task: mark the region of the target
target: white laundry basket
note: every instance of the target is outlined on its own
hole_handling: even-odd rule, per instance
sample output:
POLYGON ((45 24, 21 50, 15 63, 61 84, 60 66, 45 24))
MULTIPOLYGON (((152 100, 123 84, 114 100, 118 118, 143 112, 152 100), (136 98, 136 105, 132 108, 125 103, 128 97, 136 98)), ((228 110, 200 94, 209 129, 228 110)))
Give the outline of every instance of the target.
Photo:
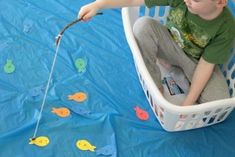
MULTIPOLYGON (((164 25, 169 11, 169 6, 165 7, 157 7, 149 9, 145 7, 130 7, 122 9, 122 15, 124 27, 125 32, 127 40, 132 52, 136 69, 141 83, 144 91, 151 107, 157 118, 159 122, 165 130, 173 132, 174 131, 180 131, 193 129, 197 128, 204 127, 218 123, 224 121, 227 117, 232 111, 235 106, 235 44, 234 42, 233 54, 228 63, 223 65, 222 68, 225 76, 226 76, 232 98, 220 100, 215 101, 192 106, 188 106, 184 107, 175 105, 167 101, 161 94, 150 75, 144 63, 142 56, 135 39, 133 33, 133 25, 138 18, 142 16, 151 16, 157 20, 158 20, 164 25)), ((235 13, 235 2, 232 0, 229 2, 229 6, 233 11, 233 16, 235 13)))

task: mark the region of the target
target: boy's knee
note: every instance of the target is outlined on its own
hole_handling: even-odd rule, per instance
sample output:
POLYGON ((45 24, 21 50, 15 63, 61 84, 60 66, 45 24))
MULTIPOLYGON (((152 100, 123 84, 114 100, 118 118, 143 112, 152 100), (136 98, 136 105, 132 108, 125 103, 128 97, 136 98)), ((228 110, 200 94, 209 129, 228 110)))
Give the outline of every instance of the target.
POLYGON ((141 36, 147 33, 145 32, 149 32, 150 29, 152 29, 151 26, 152 24, 155 20, 151 18, 147 17, 142 17, 138 19, 134 24, 133 28, 133 32, 136 38, 137 37, 141 36))
POLYGON ((202 103, 214 101, 224 99, 230 98, 230 96, 228 88, 225 87, 222 89, 223 88, 219 89, 212 90, 209 92, 210 91, 204 92, 203 91, 199 99, 199 103, 202 103))
POLYGON ((217 100, 230 98, 230 94, 228 88, 228 84, 227 86, 226 80, 223 75, 219 67, 217 66, 216 66, 212 76, 207 85, 203 91, 199 100, 200 103, 208 102, 217 100))

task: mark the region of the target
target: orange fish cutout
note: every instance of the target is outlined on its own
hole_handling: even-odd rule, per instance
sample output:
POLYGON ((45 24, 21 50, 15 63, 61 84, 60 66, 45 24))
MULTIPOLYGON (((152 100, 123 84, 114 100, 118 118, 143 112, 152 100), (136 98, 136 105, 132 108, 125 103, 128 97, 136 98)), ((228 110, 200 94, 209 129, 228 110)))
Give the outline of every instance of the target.
POLYGON ((56 114, 56 115, 65 118, 63 117, 68 117, 70 114, 70 110, 68 108, 62 107, 60 108, 52 108, 52 111, 51 112, 56 114))
POLYGON ((147 112, 141 109, 141 108, 137 106, 133 109, 136 111, 136 115, 139 119, 144 121, 147 120, 148 120, 149 116, 147 112))
POLYGON ((78 92, 72 95, 69 95, 68 98, 69 100, 73 100, 77 102, 82 102, 86 100, 87 98, 87 97, 86 93, 82 92, 78 92))

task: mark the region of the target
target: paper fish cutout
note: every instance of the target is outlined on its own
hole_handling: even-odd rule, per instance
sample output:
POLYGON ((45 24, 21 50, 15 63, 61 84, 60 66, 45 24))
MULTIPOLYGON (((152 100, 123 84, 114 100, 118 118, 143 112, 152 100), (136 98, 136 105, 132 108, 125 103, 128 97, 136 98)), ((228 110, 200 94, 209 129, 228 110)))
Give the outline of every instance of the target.
POLYGON ((86 140, 78 140, 76 144, 76 145, 79 149, 84 151, 87 150, 94 152, 96 150, 94 150, 96 147, 92 145, 86 140))
POLYGON ((76 58, 75 65, 79 73, 82 73, 86 71, 87 60, 86 62, 86 60, 82 58, 78 58, 77 60, 76 58))
POLYGON ((33 25, 33 21, 26 19, 23 23, 23 32, 25 33, 29 33, 31 29, 31 28, 33 25))
POLYGON ((10 41, 1 42, 0 45, 0 51, 1 51, 7 47, 8 47, 10 42, 12 42, 12 38, 10 41))
POLYGON ((31 137, 30 140, 29 144, 33 144, 39 146, 40 147, 44 147, 48 145, 50 141, 49 141, 48 137, 44 136, 40 136, 36 138, 32 139, 31 137))
POLYGON ((86 100, 87 98, 87 97, 86 93, 82 92, 78 92, 72 95, 69 95, 68 98, 69 100, 73 100, 78 102, 82 102, 86 100))
POLYGON ((52 108, 52 111, 51 112, 56 114, 57 116, 64 117, 68 117, 70 114, 70 110, 68 108, 62 107, 60 108, 52 108))
POLYGON ((69 107, 70 110, 77 114, 86 116, 87 115, 88 115, 92 112, 89 110, 85 110, 87 109, 81 108, 82 107, 75 105, 77 106, 73 106, 69 107))
POLYGON ((7 62, 4 66, 4 70, 6 74, 7 72, 9 74, 14 72, 15 71, 15 67, 12 60, 8 59, 7 58, 7 62))
POLYGON ((136 116, 141 120, 148 120, 149 116, 147 112, 141 109, 141 108, 137 106, 133 109, 136 111, 136 116))
POLYGON ((29 90, 29 93, 28 91, 29 96, 35 100, 36 100, 42 97, 45 89, 45 87, 41 86, 37 86, 39 87, 35 87, 29 90))
POLYGON ((35 88, 31 90, 30 91, 30 95, 34 98, 41 95, 42 91, 40 88, 35 88))
POLYGON ((96 155, 103 155, 108 156, 112 155, 112 157, 115 153, 116 155, 116 148, 112 145, 107 145, 101 148, 96 150, 96 155))

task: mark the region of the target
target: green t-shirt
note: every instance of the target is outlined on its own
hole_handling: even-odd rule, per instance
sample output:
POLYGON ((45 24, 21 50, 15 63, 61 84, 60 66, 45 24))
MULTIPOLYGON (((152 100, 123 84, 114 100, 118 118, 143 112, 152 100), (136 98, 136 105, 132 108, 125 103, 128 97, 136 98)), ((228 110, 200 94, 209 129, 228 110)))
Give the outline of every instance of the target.
POLYGON ((172 7, 171 8, 169 15, 167 18, 167 22, 166 27, 170 30, 172 35, 174 39, 183 50, 187 54, 194 58, 198 59, 202 56, 205 60, 211 63, 217 64, 221 64, 225 63, 231 54, 232 43, 235 37, 235 20, 230 12, 226 6, 222 13, 216 18, 212 20, 205 20, 196 15, 189 12, 183 0, 145 0, 146 7, 159 6, 164 6, 168 5, 172 7))

